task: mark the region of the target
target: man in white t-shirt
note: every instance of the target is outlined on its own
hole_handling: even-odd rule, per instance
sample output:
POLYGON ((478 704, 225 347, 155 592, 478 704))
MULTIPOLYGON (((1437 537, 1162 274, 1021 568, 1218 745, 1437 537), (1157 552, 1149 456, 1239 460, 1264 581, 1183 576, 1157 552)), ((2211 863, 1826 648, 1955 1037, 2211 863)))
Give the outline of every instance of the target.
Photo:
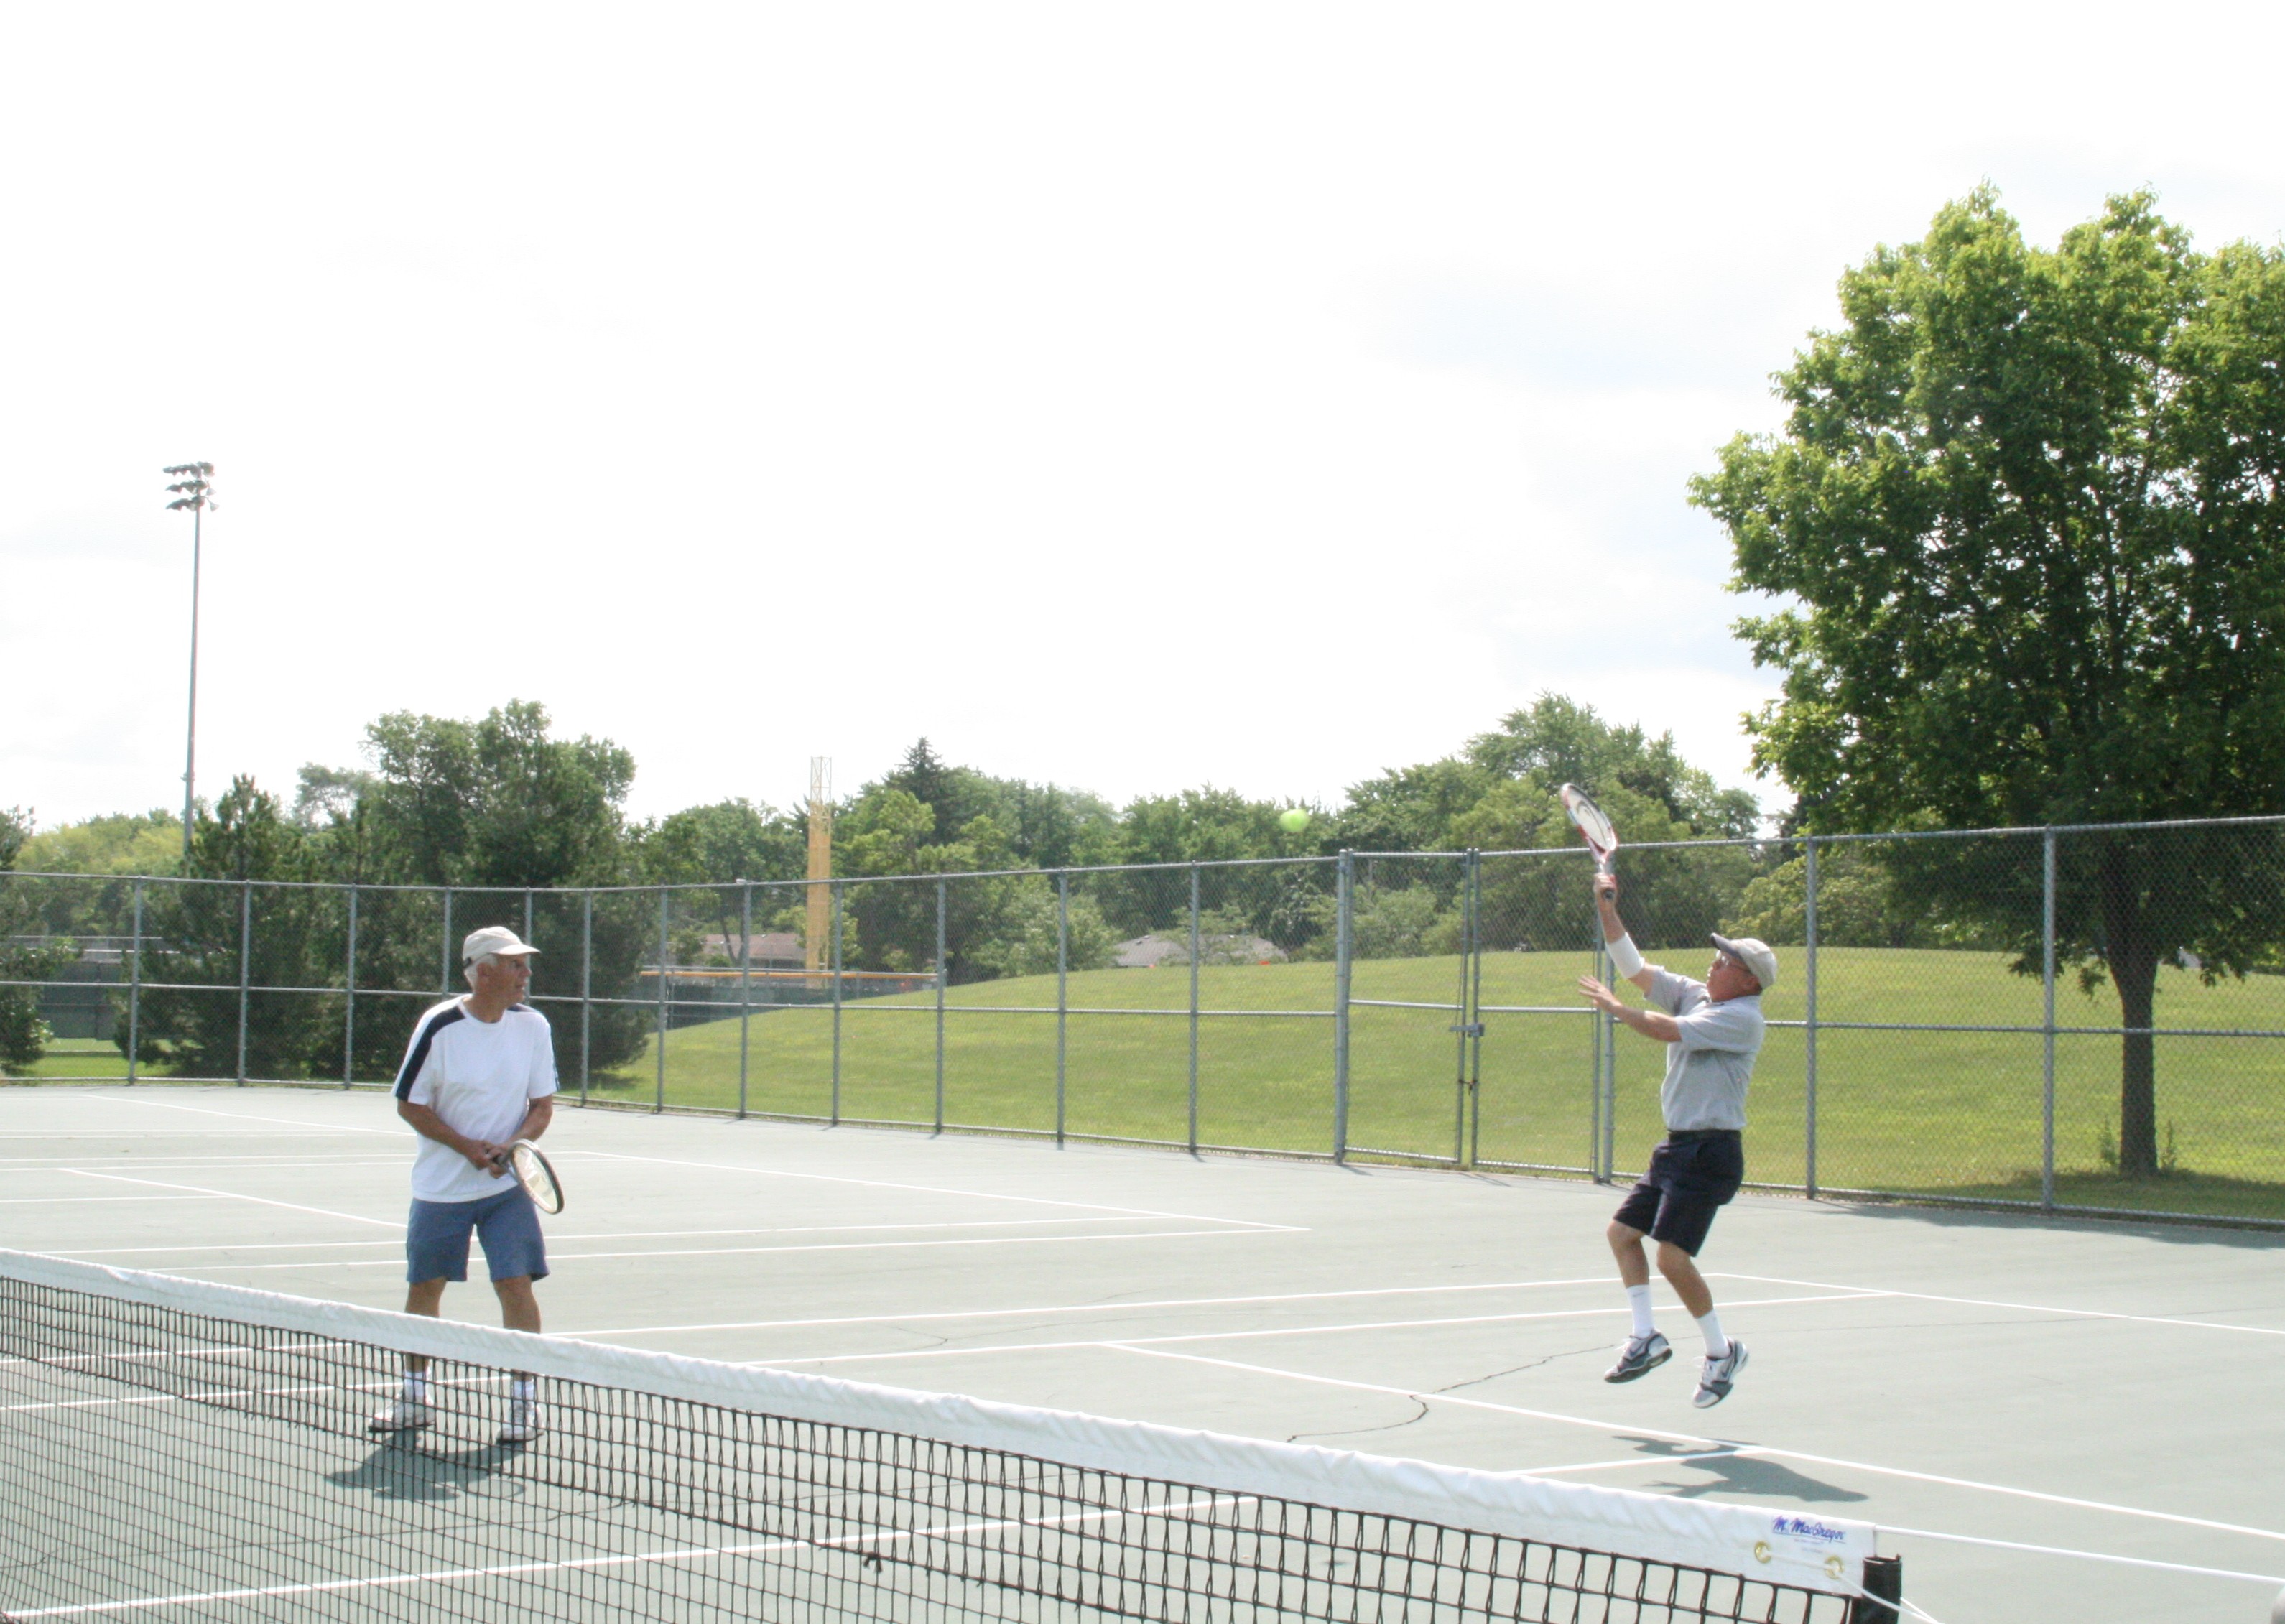
MULTIPOLYGON (((395 1087, 397 1113, 419 1134, 407 1232, 407 1314, 437 1316, 446 1282, 466 1280, 471 1233, 480 1238, 505 1326, 537 1333, 542 1326, 532 1283, 548 1274, 538 1211, 507 1168, 506 1151, 516 1139, 538 1139, 550 1125, 556 1079, 550 1028, 545 1017, 524 1002, 534 949, 505 927, 492 926, 468 934, 462 948, 469 993, 433 1006, 418 1021, 395 1087)), ((407 1355, 402 1393, 367 1424, 376 1432, 428 1426, 426 1357, 407 1355)), ((538 1436, 542 1422, 531 1377, 516 1372, 501 1443, 525 1443, 538 1436)))

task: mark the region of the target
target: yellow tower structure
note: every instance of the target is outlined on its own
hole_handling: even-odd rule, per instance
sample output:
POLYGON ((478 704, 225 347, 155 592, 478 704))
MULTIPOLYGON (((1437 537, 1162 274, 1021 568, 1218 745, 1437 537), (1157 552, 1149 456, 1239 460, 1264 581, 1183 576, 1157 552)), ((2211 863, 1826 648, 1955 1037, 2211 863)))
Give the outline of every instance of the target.
POLYGON ((823 757, 812 758, 808 806, 806 914, 804 952, 805 971, 813 975, 828 969, 831 962, 832 908, 830 880, 832 873, 832 836, 831 759, 823 757))

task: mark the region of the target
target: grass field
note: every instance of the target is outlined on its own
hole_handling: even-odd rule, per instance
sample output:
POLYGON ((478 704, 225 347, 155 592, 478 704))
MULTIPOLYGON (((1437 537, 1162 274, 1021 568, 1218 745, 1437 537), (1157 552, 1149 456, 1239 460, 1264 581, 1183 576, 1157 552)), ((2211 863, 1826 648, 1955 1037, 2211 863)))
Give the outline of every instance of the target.
MULTIPOLYGON (((2000 954, 1830 948, 1820 953, 1817 1180, 1821 1188, 2037 1200, 2042 1139, 2043 1040, 2038 1033, 1854 1031, 1847 1023, 2038 1026, 2043 1017, 2039 984, 2009 973, 2000 954)), ((2082 1205, 2285 1218, 2285 1039, 2172 1035, 2157 1039, 2158 1115, 2171 1167, 2158 1180, 2122 1181, 2105 1162, 2116 1133, 2118 1038, 2064 1032, 2055 1045, 2058 1198, 2082 1205)), ((1207 1145, 1323 1153, 1333 1145, 1333 967, 1317 962, 1202 968, 1197 1139, 1207 1145)), ((1587 961, 1577 953, 1489 953, 1483 961, 1485 1022, 1476 1156, 1485 1161, 1584 1169, 1590 1155, 1590 1025, 1572 985, 1587 961), (1558 1007, 1559 1014, 1500 1013, 1499 1006, 1558 1007)), ((1182 1143, 1190 1138, 1188 973, 1176 969, 1087 972, 1070 977, 1064 1110, 1070 1133, 1182 1143)), ((1056 1128, 1056 987, 1051 976, 953 988, 945 1016, 944 1117, 948 1125, 1050 1133, 1056 1128)), ((1403 1155, 1452 1157, 1459 1104, 1449 1011, 1366 1007, 1353 1009, 1349 1145, 1403 1155)), ((840 1115, 845 1119, 928 1124, 935 1120, 937 1019, 930 992, 847 1004, 842 1016, 840 1115)), ((748 1025, 747 1102, 753 1111, 824 1118, 834 1109, 832 1012, 810 1006, 756 1012, 748 1025)), ((1807 1042, 1798 1027, 1771 1031, 1750 1097, 1749 1168, 1756 1181, 1799 1185, 1807 1178, 1807 1042)), ((2285 1032, 2285 977, 2203 986, 2187 971, 2162 972, 2158 1024, 2198 1032, 2285 1032)), ((671 1105, 730 1108, 738 1104, 740 1022, 734 1018, 674 1029, 666 1039, 665 1097, 671 1105)), ((1657 1136, 1661 1048, 1621 1033, 1616 1141, 1621 1168, 1637 1165, 1657 1136)), ((1454 1000, 1457 959, 1363 961, 1354 968, 1355 999, 1439 1004, 1454 1000)), ((29 1080, 125 1076, 115 1047, 77 1041, 54 1047, 29 1080)), ((2117 1019, 2115 998, 2068 986, 2058 992, 2059 1026, 2099 1026, 2117 1019)), ((654 1096, 655 1053, 595 1080, 602 1099, 647 1102, 654 1096)), ((1764 1002, 1774 1021, 1806 1016, 1800 952, 1786 954, 1787 978, 1764 1002)), ((1702 973, 1698 955, 1667 954, 1680 968, 1702 973)))
MULTIPOLYGON (((2042 1135, 2043 1042, 2039 1033, 1849 1031, 1843 1023, 2038 1026, 2043 1019, 2039 984, 2008 973, 2001 954, 1832 948, 1820 953, 1817 1179, 1823 1188, 2038 1199, 2042 1135)), ((2285 1218, 2285 1040, 2194 1036, 2158 1039, 2159 1118, 2173 1166, 2157 1181, 2120 1180, 2104 1160, 2116 1132, 2118 1039, 2066 1033, 2056 1041, 2058 1198, 2080 1204, 2285 1218)), ((1332 1145, 1332 967, 1307 963, 1202 968, 1197 1135, 1203 1143, 1322 1152, 1332 1145)), ((1069 1132, 1182 1142, 1188 1138, 1188 974, 1177 969, 1089 972, 1070 977, 1065 1097, 1069 1132)), ((1507 1014, 1487 1014, 1476 1155, 1485 1160, 1584 1168, 1590 1134, 1590 1026, 1583 1013, 1507 1014)), ((1055 1125, 1055 982, 1041 977, 953 988, 946 1012, 945 1119, 951 1125, 1051 1131, 1055 1125)), ((1360 1007, 1353 1011, 1349 1143, 1412 1155, 1451 1157, 1459 1102, 1448 1011, 1360 1007)), ((928 1123, 935 1118, 935 1025, 933 995, 919 993, 844 1008, 840 1112, 846 1118, 928 1123)), ((831 1012, 792 1008, 752 1017, 746 1055, 750 1110, 816 1117, 831 1110, 831 1012)), ((1798 1028, 1772 1031, 1754 1081, 1749 1156, 1755 1181, 1798 1185, 1806 1178, 1807 1039, 1798 1028)), ((2205 986, 2184 971, 2163 974, 2158 1023, 2203 1032, 2285 1031, 2285 977, 2205 986)), ((734 1019, 677 1029, 667 1037, 665 1097, 673 1105, 736 1105, 740 1024, 734 1019)), ((1574 1007, 1581 955, 1504 953, 1484 960, 1484 1005, 1574 1007)), ((1656 1136, 1662 1049, 1621 1032, 1616 1121, 1621 1166, 1636 1165, 1656 1136)), ((1355 968, 1354 998, 1450 1003, 1459 962, 1444 959, 1362 961, 1355 968)), ((2058 1025, 2094 1027, 2116 1019, 2114 998, 2059 991, 2058 1025)), ((649 1099, 655 1082, 649 1055, 604 1082, 605 1097, 649 1099)), ((1807 1012, 1795 952, 1790 978, 1765 1000, 1772 1020, 1802 1020, 1807 1012)))

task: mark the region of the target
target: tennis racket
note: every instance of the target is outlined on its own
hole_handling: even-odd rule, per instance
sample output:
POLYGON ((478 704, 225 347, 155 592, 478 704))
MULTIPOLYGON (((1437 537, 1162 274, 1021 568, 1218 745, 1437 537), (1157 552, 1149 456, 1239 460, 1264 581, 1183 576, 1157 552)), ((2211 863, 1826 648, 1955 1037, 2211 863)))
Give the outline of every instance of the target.
POLYGON ((551 1165, 530 1140, 514 1140, 499 1159, 522 1185, 540 1212, 551 1215, 561 1212, 564 1204, 563 1189, 551 1165))
POLYGON ((1612 871, 1612 859, 1620 843, 1611 820, 1586 793, 1572 783, 1564 783, 1559 792, 1566 810, 1594 855, 1599 875, 1609 875, 1612 871))

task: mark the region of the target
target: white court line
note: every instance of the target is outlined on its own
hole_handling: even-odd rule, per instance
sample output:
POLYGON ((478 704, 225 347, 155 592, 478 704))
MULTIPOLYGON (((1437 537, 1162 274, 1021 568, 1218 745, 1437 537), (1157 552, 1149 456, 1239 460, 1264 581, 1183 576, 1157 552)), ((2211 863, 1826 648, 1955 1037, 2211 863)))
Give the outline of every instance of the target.
MULTIPOLYGON (((1251 1339, 1389 1330, 1404 1330, 1627 1314, 1629 1308, 1623 1306, 1386 1322, 1368 1322, 1157 1336, 1008 1345, 993 1345, 736 1361, 745 1365, 776 1368, 805 1365, 1097 1348, 1120 1350, 1144 1346, 1221 1340, 1251 1339)), ((1849 1300, 1846 1298, 1821 1296, 1739 1301, 1727 1306, 1746 1307, 1849 1300)))
POLYGON ((290 1139, 350 1136, 354 1130, 312 1129, 299 1133, 258 1130, 156 1129, 142 1131, 114 1131, 111 1130, 0 1132, 0 1142, 21 1140, 84 1140, 224 1139, 237 1141, 254 1139, 290 1139))
POLYGON ((137 1196, 8 1197, 0 1199, 0 1204, 120 1203, 148 1203, 198 1200, 205 1197, 189 1196, 137 1196))
POLYGON ((2271 1585, 2285 1585, 2285 1578, 2107 1553, 2027 1543, 1935 1531, 1897 1527, 1884 1522, 1879 1526, 1882 1533, 1904 1537, 1914 1537, 2042 1555, 2057 1556, 2194 1575, 2253 1581, 2271 1585))
POLYGON ((810 1327, 1090 1313, 1126 1310, 1200 1307, 1579 1286, 1608 1287, 1612 1277, 1600 1275, 1592 1278, 1352 1290, 1197 1298, 1096 1302, 985 1310, 969 1310, 587 1330, 558 1333, 581 1340, 607 1336, 810 1327))
MULTIPOLYGON (((179 1168, 266 1166, 302 1164, 328 1166, 411 1166, 410 1159, 402 1155, 384 1158, 373 1156, 344 1153, 333 1155, 263 1155, 188 1157, 185 1156, 136 1158, 130 1165, 114 1161, 109 1165, 131 1165, 145 1168, 179 1168)), ((0 1165, 15 1172, 75 1171, 90 1158, 83 1156, 38 1157, 0 1157, 0 1165)))
POLYGON ((2285 1328, 2255 1327, 2234 1323, 1991 1300, 1883 1288, 1856 1288, 1826 1283, 1739 1274, 1709 1274, 1709 1277, 1836 1291, 1866 1291, 1880 1295, 1923 1301, 2059 1315, 2068 1317, 2285 1337, 2285 1328))
POLYGON ((80 1176, 148 1186, 153 1188, 189 1192, 192 1194, 236 1200, 400 1230, 406 1227, 402 1223, 242 1194, 133 1178, 124 1175, 82 1169, 68 1169, 80 1176))
POLYGON ((930 1539, 964 1540, 978 1534, 1022 1528, 1051 1528, 1118 1519, 1127 1516, 1176 1517, 1256 1503, 1256 1495, 1210 1493, 1204 1498, 1118 1508, 1092 1507, 1056 1516, 961 1522, 907 1529, 877 1528, 836 1536, 805 1540, 779 1538, 739 1546, 684 1547, 665 1550, 617 1553, 553 1562, 537 1561, 487 1567, 448 1569, 106 1602, 60 1605, 13 1612, 12 1619, 61 1617, 265 1597, 273 1598, 560 1572, 593 1571, 629 1565, 687 1562, 813 1549, 854 1550, 930 1539))
MULTIPOLYGON (((91 1093, 79 1097, 100 1102, 140 1108, 158 1108, 224 1118, 229 1119, 277 1123, 293 1126, 309 1126, 302 1120, 190 1106, 173 1101, 160 1099, 146 1094, 134 1096, 114 1096, 91 1093)), ((348 1126, 329 1129, 334 1132, 384 1134, 390 1137, 416 1138, 409 1127, 369 1127, 348 1126)))
MULTIPOLYGON (((1015 1245, 1106 1243, 1166 1238, 1249 1238, 1258 1232, 1230 1228, 1119 1235, 987 1236, 943 1240, 833 1243, 799 1245, 731 1248, 641 1250, 593 1253, 550 1253, 549 1261, 762 1255, 827 1251, 1015 1245)), ((404 1267, 399 1258, 376 1259, 348 1259, 234 1265, 219 1262, 187 1265, 168 1271, 188 1277, 221 1271, 232 1273, 404 1267)), ((51 1255, 76 1259, 77 1254, 59 1252, 51 1255)))
POLYGON ((1744 1444, 1616 1421, 1584 1417, 1467 1398, 1329 1377, 1158 1348, 1131 1341, 1104 1345, 1144 1356, 1188 1361, 1284 1379, 1402 1398, 1417 1402, 1440 1403, 1586 1428, 1606 1433, 1618 1432, 1694 1446, 1732 1448, 1744 1453, 1895 1478, 2284 1542, 2285 1531, 2261 1528, 1975 1480, 1766 1446, 1744 1444))
MULTIPOLYGON (((551 1235, 548 1241, 626 1241, 648 1238, 692 1238, 791 1234, 993 1228, 1134 1222, 1141 1220, 1104 1217, 801 1226, 644 1232, 609 1232, 551 1235)), ((397 1241, 338 1241, 144 1246, 77 1250, 73 1255, 79 1259, 154 1253, 172 1254, 223 1251, 338 1249, 396 1245, 397 1241)), ((106 1200, 189 1199, 193 1197, 102 1197, 106 1200)))
POLYGON ((1013 1195, 1001 1192, 958 1189, 746 1165, 704 1163, 591 1150, 586 1154, 605 1159, 857 1186, 860 1188, 950 1196, 969 1199, 999 1201, 1068 1208, 1190 1222, 1211 1222, 1247 1226, 1268 1232, 1307 1233, 1305 1227, 1062 1199, 1013 1195))

